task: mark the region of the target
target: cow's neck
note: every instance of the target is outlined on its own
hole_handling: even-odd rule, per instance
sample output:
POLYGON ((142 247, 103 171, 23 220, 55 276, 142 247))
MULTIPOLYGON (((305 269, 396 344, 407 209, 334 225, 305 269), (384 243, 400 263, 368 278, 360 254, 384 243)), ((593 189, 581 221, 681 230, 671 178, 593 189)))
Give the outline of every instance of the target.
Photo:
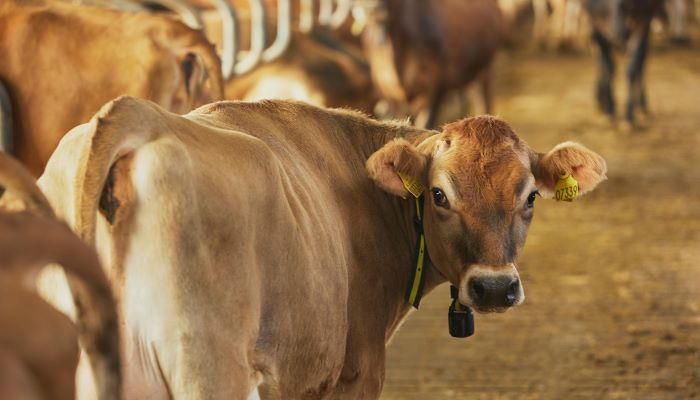
MULTIPOLYGON (((387 342, 400 326, 407 316, 412 307, 407 300, 406 293, 412 285, 411 279, 416 267, 415 255, 418 250, 416 246, 419 233, 417 231, 415 225, 416 208, 414 199, 410 197, 405 200, 401 199, 396 206, 401 226, 401 231, 404 236, 405 247, 404 254, 408 254, 408 263, 405 259, 400 264, 396 265, 394 271, 387 269, 386 272, 391 272, 385 279, 399 280, 400 284, 394 288, 395 292, 390 294, 389 298, 393 299, 395 311, 389 315, 386 328, 387 342)), ((430 259, 428 254, 424 276, 425 281, 422 290, 423 298, 435 288, 447 280, 435 266, 430 259)))
MULTIPOLYGON (((383 192, 379 198, 382 204, 376 206, 384 212, 383 219, 388 222, 381 227, 383 235, 395 238, 391 249, 377 249, 387 254, 385 263, 377 268, 385 285, 373 285, 374 290, 381 290, 386 293, 368 293, 371 298, 380 299, 384 301, 382 305, 386 313, 383 319, 387 342, 396 331, 412 308, 406 299, 406 293, 415 264, 414 257, 418 233, 415 227, 414 220, 416 213, 416 206, 413 198, 403 199, 383 192)), ((408 128, 388 132, 384 131, 367 142, 363 152, 366 160, 369 156, 391 140, 401 137, 416 145, 437 132, 419 130, 412 128, 408 128)), ((423 290, 423 295, 427 295, 433 289, 447 280, 430 261, 428 261, 423 290)))

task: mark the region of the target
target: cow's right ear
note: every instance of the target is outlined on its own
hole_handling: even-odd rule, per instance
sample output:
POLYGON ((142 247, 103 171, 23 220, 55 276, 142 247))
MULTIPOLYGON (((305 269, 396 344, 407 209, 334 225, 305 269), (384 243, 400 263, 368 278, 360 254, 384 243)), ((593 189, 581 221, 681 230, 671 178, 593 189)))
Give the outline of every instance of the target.
POLYGON ((423 154, 414 146, 403 138, 392 140, 370 156, 366 164, 366 168, 369 176, 375 183, 378 186, 389 193, 405 198, 410 194, 404 185, 400 175, 406 178, 414 180, 421 184, 425 177, 425 170, 427 163, 427 157, 423 154))

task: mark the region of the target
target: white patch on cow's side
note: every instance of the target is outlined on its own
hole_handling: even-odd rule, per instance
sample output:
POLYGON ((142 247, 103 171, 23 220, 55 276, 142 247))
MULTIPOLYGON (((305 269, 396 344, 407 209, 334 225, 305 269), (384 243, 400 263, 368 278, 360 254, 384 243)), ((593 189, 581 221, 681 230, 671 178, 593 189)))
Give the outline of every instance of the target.
POLYGON ((36 281, 36 287, 41 297, 67 316, 73 321, 76 321, 76 311, 74 302, 65 273, 62 267, 52 264, 43 269, 39 274, 36 281))
POLYGON ((259 400, 261 399, 259 393, 257 385, 249 395, 248 394, 247 400, 259 400))

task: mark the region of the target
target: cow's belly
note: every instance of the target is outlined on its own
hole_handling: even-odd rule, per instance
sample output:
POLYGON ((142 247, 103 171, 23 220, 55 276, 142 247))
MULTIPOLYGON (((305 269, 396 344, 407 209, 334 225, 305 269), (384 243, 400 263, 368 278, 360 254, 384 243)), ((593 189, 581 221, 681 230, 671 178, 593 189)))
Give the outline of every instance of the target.
MULTIPOLYGON (((328 326, 324 324, 308 324, 304 327, 292 325, 288 326, 289 330, 287 335, 275 335, 270 342, 263 345, 256 350, 257 360, 270 360, 267 363, 263 362, 260 369, 263 373, 260 387, 261 399, 323 398, 335 388, 338 383, 345 361, 346 341, 347 330, 345 325, 333 326, 328 326), (275 343, 281 346, 276 348, 275 343)), ((264 336, 259 336, 258 341, 267 341, 264 336)))
MULTIPOLYGON (((326 270, 326 276, 297 282, 298 286, 290 283, 294 280, 268 280, 265 293, 281 293, 280 298, 270 297, 262 299, 262 307, 260 317, 260 329, 256 338, 256 364, 261 364, 264 373, 261 388, 262 399, 286 398, 321 398, 336 386, 344 364, 348 331, 347 302, 347 282, 343 276, 344 267, 331 271, 326 270)), ((295 277, 293 272, 289 272, 290 276, 295 277)))
POLYGON ((168 386, 164 380, 158 359, 157 350, 157 341, 153 341, 149 338, 132 331, 124 342, 125 345, 123 362, 124 364, 123 370, 124 376, 123 387, 125 399, 141 399, 164 400, 170 399, 168 386))

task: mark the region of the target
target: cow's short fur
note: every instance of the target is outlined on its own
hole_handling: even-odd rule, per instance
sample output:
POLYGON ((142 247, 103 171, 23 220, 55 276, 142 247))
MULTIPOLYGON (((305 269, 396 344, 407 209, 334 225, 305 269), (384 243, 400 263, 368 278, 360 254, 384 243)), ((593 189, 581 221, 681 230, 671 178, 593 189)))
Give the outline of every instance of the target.
POLYGON ((503 120, 492 117, 477 117, 450 124, 441 133, 374 121, 353 112, 322 109, 299 103, 276 101, 254 103, 222 102, 205 106, 185 116, 174 115, 149 102, 126 97, 106 105, 89 123, 75 128, 63 139, 39 182, 54 206, 84 239, 97 244, 116 292, 123 321, 125 391, 128 398, 245 398, 257 388, 261 398, 378 398, 384 378, 385 345, 410 310, 403 297, 410 277, 415 239, 414 206, 396 173, 414 176, 426 187, 425 232, 431 262, 426 273, 426 292, 446 280, 460 288, 460 302, 474 304, 466 284, 479 275, 516 276, 515 263, 533 213, 526 201, 535 190, 550 192, 558 175, 569 171, 578 179, 583 193, 591 190, 606 176, 604 159, 579 144, 564 143, 545 155, 532 151, 503 120), (451 208, 437 207, 430 192, 439 186, 446 195, 451 208), (105 204, 118 204, 109 221, 99 199, 105 204))

